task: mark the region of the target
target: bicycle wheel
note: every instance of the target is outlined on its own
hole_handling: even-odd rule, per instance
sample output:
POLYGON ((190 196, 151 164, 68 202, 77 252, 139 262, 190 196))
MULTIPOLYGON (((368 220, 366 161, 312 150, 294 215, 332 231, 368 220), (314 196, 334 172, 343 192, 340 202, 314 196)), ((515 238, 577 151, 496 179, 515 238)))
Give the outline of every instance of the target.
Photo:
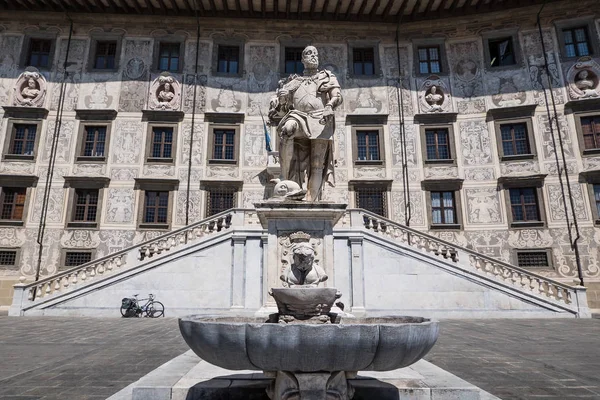
POLYGON ((164 306, 161 302, 157 301, 154 301, 149 304, 148 305, 146 309, 146 316, 152 318, 157 318, 163 316, 164 316, 164 306))

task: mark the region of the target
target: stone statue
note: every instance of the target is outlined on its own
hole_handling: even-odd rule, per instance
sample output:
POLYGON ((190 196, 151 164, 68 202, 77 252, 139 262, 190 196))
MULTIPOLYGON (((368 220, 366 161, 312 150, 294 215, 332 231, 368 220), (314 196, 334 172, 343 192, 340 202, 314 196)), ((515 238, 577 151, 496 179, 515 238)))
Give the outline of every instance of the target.
POLYGON ((167 72, 163 72, 152 82, 150 90, 150 95, 149 108, 152 110, 178 110, 180 106, 181 90, 181 85, 176 79, 167 72))
POLYGON ((286 80, 282 80, 276 94, 276 98, 272 100, 269 115, 273 117, 282 117, 277 126, 280 143, 279 151, 282 181, 290 180, 295 182, 302 188, 287 195, 288 199, 318 201, 325 181, 334 187, 333 160, 333 135, 335 130, 334 111, 343 102, 340 86, 334 74, 327 70, 318 70, 318 50, 312 46, 307 46, 302 52, 302 61, 305 68, 303 76, 293 74, 286 80))
POLYGON ((307 242, 296 243, 292 248, 292 263, 287 267, 285 273, 279 278, 291 287, 295 285, 311 286, 315 287, 321 282, 327 281, 328 277, 319 265, 315 261, 315 252, 312 246, 307 242))
POLYGON ((598 97, 599 95, 595 88, 595 84, 593 80, 589 79, 589 72, 586 70, 581 70, 578 74, 575 83, 576 87, 582 92, 581 98, 598 97))
POLYGON ((38 70, 32 67, 28 67, 18 78, 15 87, 14 105, 32 107, 40 107, 43 105, 46 91, 46 83, 42 74, 40 74, 38 70))
POLYGON ((31 77, 30 77, 27 82, 27 86, 23 89, 21 93, 23 97, 28 103, 32 103, 35 98, 40 94, 40 90, 37 87, 36 81, 31 77))
POLYGON ((442 111, 442 107, 441 105, 443 101, 444 98, 442 94, 438 93, 437 92, 437 88, 434 84, 430 90, 429 94, 427 94, 425 98, 428 103, 429 103, 431 107, 430 112, 442 111))
POLYGON ((171 86, 171 85, 168 81, 166 82, 165 82, 162 89, 157 96, 159 100, 160 103, 168 103, 173 99, 175 95, 172 91, 171 86))

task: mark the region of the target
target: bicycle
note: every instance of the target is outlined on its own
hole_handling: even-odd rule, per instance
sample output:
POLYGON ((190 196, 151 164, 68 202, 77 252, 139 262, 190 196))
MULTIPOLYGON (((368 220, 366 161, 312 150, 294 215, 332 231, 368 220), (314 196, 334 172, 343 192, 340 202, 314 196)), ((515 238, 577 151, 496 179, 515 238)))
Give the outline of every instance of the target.
POLYGON ((134 294, 132 298, 123 298, 121 307, 120 309, 122 317, 128 318, 133 317, 141 317, 142 313, 147 317, 153 318, 164 317, 164 305, 160 302, 155 300, 154 294, 149 294, 149 298, 141 299, 137 298, 138 294, 134 294), (146 304, 140 305, 140 302, 147 300, 146 304))

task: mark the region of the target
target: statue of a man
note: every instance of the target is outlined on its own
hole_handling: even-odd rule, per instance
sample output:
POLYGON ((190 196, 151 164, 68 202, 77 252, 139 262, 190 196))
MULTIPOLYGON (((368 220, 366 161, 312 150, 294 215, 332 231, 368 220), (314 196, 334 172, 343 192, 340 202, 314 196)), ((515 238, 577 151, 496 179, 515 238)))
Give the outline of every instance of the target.
POLYGON ((281 179, 295 181, 303 189, 287 194, 288 198, 314 201, 318 200, 325 182, 334 185, 333 166, 333 137, 335 129, 334 110, 343 102, 340 86, 334 74, 327 70, 318 70, 318 50, 312 46, 307 46, 302 52, 302 62, 305 68, 303 76, 293 75, 281 83, 268 115, 284 115, 276 128, 280 139, 279 151, 281 170, 281 179))

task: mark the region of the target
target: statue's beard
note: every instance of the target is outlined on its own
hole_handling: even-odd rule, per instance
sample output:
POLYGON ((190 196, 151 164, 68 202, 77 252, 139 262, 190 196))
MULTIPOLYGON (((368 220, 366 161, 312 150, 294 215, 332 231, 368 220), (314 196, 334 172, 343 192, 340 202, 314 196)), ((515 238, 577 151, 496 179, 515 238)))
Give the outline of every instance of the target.
POLYGON ((312 62, 310 60, 306 60, 303 64, 304 64, 305 69, 317 69, 318 67, 318 61, 312 62))

